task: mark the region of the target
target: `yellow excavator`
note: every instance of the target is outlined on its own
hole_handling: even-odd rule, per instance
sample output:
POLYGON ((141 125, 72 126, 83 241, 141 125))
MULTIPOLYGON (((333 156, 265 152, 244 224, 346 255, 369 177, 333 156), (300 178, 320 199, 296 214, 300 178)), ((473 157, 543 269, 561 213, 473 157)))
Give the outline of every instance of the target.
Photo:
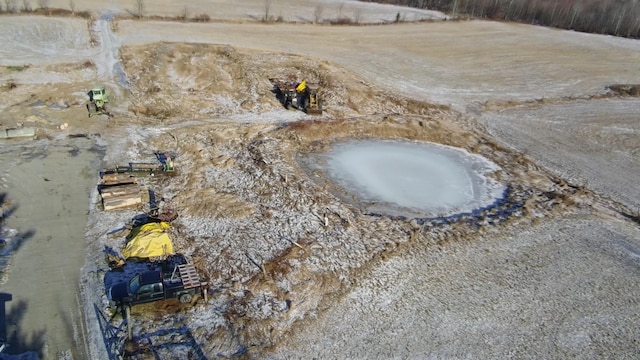
POLYGON ((321 101, 318 94, 319 84, 313 83, 309 83, 306 79, 298 83, 294 81, 287 81, 273 78, 269 79, 274 86, 274 91, 284 107, 288 109, 291 107, 304 111, 308 114, 321 115, 323 111, 322 108, 321 101))

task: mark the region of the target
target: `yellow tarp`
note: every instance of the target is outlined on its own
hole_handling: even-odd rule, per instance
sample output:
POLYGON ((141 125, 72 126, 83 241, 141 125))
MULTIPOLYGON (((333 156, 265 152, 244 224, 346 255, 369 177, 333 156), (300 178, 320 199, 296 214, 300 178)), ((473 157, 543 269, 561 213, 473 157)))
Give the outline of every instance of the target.
POLYGON ((145 258, 156 257, 174 254, 172 243, 167 230, 171 226, 167 223, 163 222, 157 223, 150 223, 134 228, 127 237, 128 241, 122 252, 125 259, 134 257, 139 258, 145 258))

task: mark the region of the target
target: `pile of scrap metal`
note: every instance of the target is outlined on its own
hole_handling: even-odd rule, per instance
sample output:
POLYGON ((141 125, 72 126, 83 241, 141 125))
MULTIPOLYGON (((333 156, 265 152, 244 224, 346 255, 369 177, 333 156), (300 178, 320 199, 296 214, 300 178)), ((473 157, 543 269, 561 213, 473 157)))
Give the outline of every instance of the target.
POLYGON ((178 218, 178 212, 175 204, 171 201, 160 197, 159 201, 154 204, 153 205, 147 215, 151 220, 155 221, 166 222, 170 222, 178 218))

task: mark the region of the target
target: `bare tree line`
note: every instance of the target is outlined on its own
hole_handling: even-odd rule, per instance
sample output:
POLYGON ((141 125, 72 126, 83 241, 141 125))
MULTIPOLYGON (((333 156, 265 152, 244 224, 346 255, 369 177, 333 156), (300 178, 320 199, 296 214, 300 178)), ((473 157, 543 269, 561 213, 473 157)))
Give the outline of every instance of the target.
MULTIPOLYGON (((31 4, 30 0, 4 0, 4 9, 0 2, 0 12, 11 13, 16 13, 23 12, 30 13, 36 10, 31 4), (22 5, 20 8, 18 2, 21 1, 22 5)), ((49 9, 49 0, 37 0, 37 9, 44 10, 49 9)), ((69 0, 70 2, 70 6, 74 7, 73 0, 69 0)))
POLYGON ((430 9, 442 11, 458 16, 467 16, 500 20, 515 21, 592 33, 597 33, 634 38, 640 38, 640 0, 374 0, 360 0, 362 1, 384 3, 406 6, 423 9, 430 9))

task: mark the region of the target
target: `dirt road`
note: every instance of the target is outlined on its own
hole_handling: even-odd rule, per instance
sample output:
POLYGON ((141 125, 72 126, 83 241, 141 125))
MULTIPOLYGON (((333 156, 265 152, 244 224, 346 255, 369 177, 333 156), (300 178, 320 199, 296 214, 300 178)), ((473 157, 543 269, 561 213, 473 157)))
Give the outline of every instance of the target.
POLYGON ((16 251, 9 268, 8 281, 1 285, 2 292, 12 294, 13 300, 7 303, 7 340, 10 345, 9 353, 20 353, 26 351, 36 351, 41 358, 87 358, 84 340, 84 316, 81 310, 82 302, 79 295, 80 269, 84 264, 86 245, 84 227, 87 221, 87 207, 90 202, 90 188, 95 181, 95 170, 99 157, 93 141, 85 138, 75 138, 49 141, 7 140, 3 141, 0 165, 5 175, 2 180, 3 189, 14 211, 4 225, 17 230, 19 234, 8 244, 16 251))

